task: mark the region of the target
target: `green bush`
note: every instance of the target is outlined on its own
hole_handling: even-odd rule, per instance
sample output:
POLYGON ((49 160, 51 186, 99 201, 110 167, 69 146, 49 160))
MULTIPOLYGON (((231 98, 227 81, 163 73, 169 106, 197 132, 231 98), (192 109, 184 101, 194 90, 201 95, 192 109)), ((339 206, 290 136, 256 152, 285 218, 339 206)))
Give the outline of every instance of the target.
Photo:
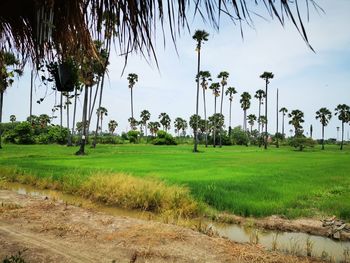
POLYGON ((58 125, 54 125, 56 126, 52 126, 48 127, 47 131, 49 143, 54 143, 63 144, 67 143, 67 139, 69 132, 70 131, 66 128, 62 128, 58 125))
POLYGON ((309 147, 311 148, 315 146, 316 145, 316 141, 315 141, 311 138, 306 137, 302 136, 300 136, 296 137, 290 138, 289 143, 291 146, 299 149, 299 151, 303 151, 304 148, 309 147))
POLYGON ((39 144, 49 144, 50 140, 49 139, 49 135, 46 133, 41 133, 43 134, 38 134, 40 135, 36 136, 36 143, 39 144))
POLYGON ((233 129, 232 128, 231 135, 232 143, 235 145, 248 145, 249 139, 249 138, 246 132, 242 130, 241 126, 238 126, 233 129))
POLYGON ((159 131, 157 132, 157 136, 152 142, 152 144, 157 145, 177 145, 176 141, 175 140, 171 134, 167 133, 164 131, 159 131))
POLYGON ((139 131, 131 130, 127 133, 128 140, 129 138, 130 143, 138 143, 139 141, 139 139, 138 141, 140 133, 139 131))
POLYGON ((5 133, 3 135, 3 139, 5 143, 16 143, 16 132, 15 134, 14 130, 7 130, 9 131, 5 131, 5 133))
POLYGON ((14 137, 17 143, 20 144, 33 144, 35 143, 34 136, 34 131, 31 124, 28 122, 22 122, 16 126, 14 130, 14 137))

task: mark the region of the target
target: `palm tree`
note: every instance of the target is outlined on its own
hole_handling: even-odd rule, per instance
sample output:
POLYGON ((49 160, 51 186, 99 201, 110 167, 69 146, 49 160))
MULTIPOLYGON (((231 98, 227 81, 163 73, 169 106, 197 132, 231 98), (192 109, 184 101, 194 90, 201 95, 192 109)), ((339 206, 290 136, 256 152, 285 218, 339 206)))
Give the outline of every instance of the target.
POLYGON ((222 130, 224 126, 224 117, 223 115, 219 113, 216 113, 209 117, 209 126, 211 129, 213 133, 213 147, 216 147, 215 135, 217 130, 222 130))
POLYGON ((129 118, 128 119, 128 120, 131 130, 136 130, 137 128, 138 122, 135 118, 131 117, 129 118))
POLYGON ((285 116, 288 112, 288 109, 284 107, 283 107, 281 108, 280 108, 279 112, 283 113, 282 114, 282 138, 285 134, 284 131, 284 124, 285 116))
MULTIPOLYGON (((205 41, 208 41, 209 34, 206 31, 202 30, 196 30, 193 36, 193 38, 197 43, 196 47, 197 55, 197 75, 195 76, 199 76, 200 68, 200 60, 202 43, 205 41)), ((196 115, 198 115, 199 101, 199 78, 196 79, 197 84, 196 101, 196 115)), ((198 123, 197 121, 196 126, 197 128, 193 131, 195 131, 194 138, 194 152, 198 152, 197 146, 198 142, 198 138, 197 134, 198 128, 198 123)))
POLYGON ((188 129, 188 124, 186 120, 184 118, 182 124, 181 128, 183 136, 185 136, 186 132, 187 127, 188 129))
MULTIPOLYGON (((216 82, 217 83, 212 83, 209 88, 210 89, 213 91, 214 99, 214 116, 216 113, 217 97, 221 96, 220 95, 220 83, 216 82)), ((213 129, 213 146, 216 147, 216 129, 213 129)), ((217 118, 213 119, 215 121, 216 119, 217 118)), ((217 126, 215 125, 214 125, 215 127, 217 126)))
POLYGON ((295 137, 301 136, 303 132, 301 124, 304 123, 304 114, 302 111, 298 110, 292 110, 291 113, 288 114, 289 118, 291 118, 291 121, 290 119, 289 124, 293 125, 295 134, 295 137))
POLYGON ((197 134, 198 132, 199 126, 200 120, 201 122, 201 117, 199 115, 193 114, 192 116, 191 114, 189 121, 189 125, 192 129, 193 130, 193 134, 197 134), (197 128, 197 132, 196 130, 197 128))
POLYGON ((233 95, 237 93, 236 89, 234 88, 236 87, 228 87, 225 92, 225 95, 228 96, 229 96, 230 105, 229 108, 229 138, 231 135, 232 125, 231 121, 232 107, 233 95))
POLYGON ((163 130, 167 132, 170 128, 171 119, 170 118, 168 114, 166 113, 161 113, 158 118, 160 119, 160 122, 163 127, 163 130))
MULTIPOLYGON (((263 104, 263 100, 265 97, 265 93, 262 89, 258 89, 260 90, 257 90, 254 96, 256 98, 257 98, 259 103, 258 118, 258 120, 261 115, 261 105, 263 104)), ((258 129, 259 133, 261 132, 260 127, 260 122, 258 122, 258 129)))
POLYGON ((265 116, 261 115, 258 119, 258 124, 259 122, 263 131, 264 129, 264 128, 267 122, 267 120, 265 116))
POLYGON ((157 133, 160 127, 160 123, 158 122, 149 122, 148 124, 148 128, 150 131, 153 137, 154 136, 157 134, 157 133))
MULTIPOLYGON (((206 105, 205 92, 208 87, 208 81, 211 81, 211 75, 209 71, 200 71, 198 77, 200 80, 200 84, 202 88, 203 94, 204 115, 205 124, 207 122, 206 105)), ((206 148, 208 146, 207 133, 208 128, 209 127, 205 126, 205 144, 206 148)))
POLYGON ((118 125, 118 123, 114 120, 110 120, 108 124, 108 129, 112 136, 113 136, 113 134, 116 129, 118 125))
POLYGON ((253 129, 254 123, 257 119, 257 117, 253 114, 249 114, 247 117, 248 122, 251 128, 250 130, 251 134, 253 129))
MULTIPOLYGON (((19 66, 20 62, 18 61, 13 53, 7 52, 0 50, 0 125, 2 122, 2 115, 3 101, 4 93, 8 87, 9 87, 13 84, 15 73, 19 76, 21 76, 23 71, 17 68, 19 66)), ((1 143, 1 139, 2 131, 0 128, 0 149, 2 148, 1 143)))
MULTIPOLYGON (((265 116, 267 120, 267 105, 268 89, 268 85, 270 82, 269 80, 273 78, 274 78, 274 74, 271 72, 265 72, 259 77, 265 80, 265 116)), ((268 137, 267 128, 267 124, 266 122, 265 129, 265 143, 264 148, 267 149, 267 143, 268 137)))
MULTIPOLYGON (((220 83, 222 88, 221 93, 221 99, 220 110, 220 114, 222 114, 223 102, 224 92, 224 88, 227 84, 227 80, 229 76, 229 73, 225 71, 221 71, 217 77, 222 79, 221 80, 220 83)), ((220 131, 220 135, 219 144, 221 148, 222 146, 222 135, 220 131)))
POLYGON ((131 117, 134 118, 133 111, 133 89, 136 83, 137 81, 138 83, 138 75, 134 73, 130 73, 127 78, 128 82, 129 80, 129 85, 128 87, 130 88, 131 96, 131 117))
POLYGON ((346 123, 350 122, 350 108, 348 105, 344 104, 339 104, 335 109, 335 115, 338 115, 338 119, 342 122, 342 128, 341 126, 342 131, 341 140, 341 145, 340 149, 342 150, 343 149, 344 133, 344 123, 346 123))
POLYGON ((39 124, 40 122, 40 127, 43 129, 47 128, 48 124, 50 124, 51 120, 51 118, 46 114, 41 114, 38 118, 39 124))
POLYGON ((147 110, 143 110, 140 115, 140 120, 141 118, 140 124, 141 122, 144 127, 145 131, 145 135, 147 138, 147 121, 149 121, 151 116, 150 112, 147 110))
POLYGON ((183 129, 184 123, 185 122, 186 122, 185 120, 179 117, 177 117, 174 122, 175 132, 177 132, 177 136, 180 137, 180 130, 183 129))
POLYGON ((14 115, 10 115, 10 120, 12 124, 16 121, 16 116, 14 115))
POLYGON ((324 150, 324 129, 327 125, 329 122, 332 116, 332 114, 329 109, 322 107, 324 108, 319 109, 316 113, 316 119, 320 119, 320 121, 322 125, 322 150, 324 150))
POLYGON ((100 116, 100 128, 101 134, 102 136, 103 128, 103 116, 108 116, 108 111, 104 106, 103 108, 102 106, 98 108, 96 112, 96 114, 100 116))
POLYGON ((243 123, 243 130, 246 131, 247 131, 247 117, 246 113, 247 109, 249 109, 251 104, 250 99, 251 99, 251 95, 247 92, 243 92, 241 95, 240 104, 241 102, 241 108, 242 108, 244 112, 243 123))

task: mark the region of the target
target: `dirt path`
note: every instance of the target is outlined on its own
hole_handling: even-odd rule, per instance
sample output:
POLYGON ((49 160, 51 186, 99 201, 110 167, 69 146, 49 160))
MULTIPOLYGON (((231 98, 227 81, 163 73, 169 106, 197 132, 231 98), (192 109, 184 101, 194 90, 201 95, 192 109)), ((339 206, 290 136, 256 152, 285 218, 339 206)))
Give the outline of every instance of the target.
POLYGON ((124 217, 111 216, 101 213, 41 198, 18 194, 12 191, 0 190, 0 261, 7 255, 14 254, 24 249, 23 257, 29 262, 165 262, 299 262, 317 262, 311 259, 302 258, 267 252, 257 246, 238 244, 222 238, 210 237, 186 228, 150 221, 146 221, 124 217))

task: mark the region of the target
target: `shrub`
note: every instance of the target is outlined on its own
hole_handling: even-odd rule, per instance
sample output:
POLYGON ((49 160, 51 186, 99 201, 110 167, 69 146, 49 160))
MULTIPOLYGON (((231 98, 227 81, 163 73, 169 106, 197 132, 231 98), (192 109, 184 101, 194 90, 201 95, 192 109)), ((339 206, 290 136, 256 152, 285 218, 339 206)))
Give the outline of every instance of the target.
POLYGON ((67 142, 67 138, 69 133, 69 130, 66 128, 62 128, 58 125, 54 125, 56 126, 52 126, 48 127, 48 133, 47 131, 49 143, 53 143, 64 144, 67 142))
POLYGON ((20 144, 31 144, 35 143, 34 136, 34 131, 31 124, 28 122, 22 122, 16 126, 14 130, 14 137, 17 143, 20 144))
POLYGON ((131 144, 132 143, 138 143, 138 141, 140 133, 139 131, 131 130, 127 133, 128 138, 131 144))
POLYGON ((41 144, 49 144, 50 140, 49 142, 49 135, 46 133, 41 133, 43 134, 39 134, 36 138, 36 143, 41 144))
POLYGON ((290 143, 291 146, 299 149, 299 151, 303 151, 304 148, 309 147, 314 147, 316 144, 316 140, 315 142, 312 138, 308 138, 303 136, 298 136, 300 137, 295 137, 291 138, 289 143, 290 143))
POLYGON ((155 145, 177 145, 176 141, 175 140, 171 134, 167 133, 164 131, 158 131, 157 134, 157 138, 156 138, 151 142, 155 145))
POLYGON ((247 145, 249 141, 249 139, 247 133, 241 129, 241 126, 237 126, 239 127, 235 127, 231 132, 231 136, 232 142, 234 145, 247 145))
POLYGON ((3 133, 3 138, 5 143, 16 143, 16 132, 15 134, 14 130, 7 130, 9 131, 5 131, 4 135, 3 133))

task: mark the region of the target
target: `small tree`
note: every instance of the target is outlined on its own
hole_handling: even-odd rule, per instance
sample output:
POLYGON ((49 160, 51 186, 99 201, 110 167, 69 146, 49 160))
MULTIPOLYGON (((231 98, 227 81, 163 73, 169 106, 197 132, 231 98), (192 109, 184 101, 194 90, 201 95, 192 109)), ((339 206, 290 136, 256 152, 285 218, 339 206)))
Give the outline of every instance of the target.
POLYGON ((332 116, 332 114, 329 109, 325 108, 320 108, 316 113, 316 119, 319 119, 322 125, 322 150, 324 150, 324 130, 325 126, 327 126, 332 116))
POLYGON ((161 126, 159 122, 149 122, 148 124, 148 128, 150 131, 152 136, 155 136, 157 133, 160 127, 161 126))
POLYGON ((288 115, 291 119, 289 122, 289 124, 293 125, 295 133, 295 137, 297 137, 301 136, 303 132, 302 128, 303 128, 301 124, 304 123, 304 114, 302 111, 298 110, 292 110, 290 114, 288 115))
POLYGON ((168 131, 170 128, 171 120, 168 114, 166 113, 161 113, 158 118, 161 120, 159 121, 163 127, 163 129, 164 131, 168 131))
POLYGON ((108 116, 108 110, 104 107, 100 106, 102 107, 100 107, 97 109, 96 114, 100 116, 100 129, 102 135, 103 129, 103 116, 108 116))
POLYGON ((335 115, 337 115, 339 120, 341 121, 342 125, 341 145, 340 150, 344 149, 343 148, 344 136, 344 124, 350 122, 350 108, 348 105, 344 104, 339 104, 335 109, 335 115))
POLYGON ((130 73, 127 78, 127 79, 129 83, 128 87, 130 88, 131 96, 131 118, 134 118, 133 109, 133 89, 136 83, 137 81, 138 83, 138 75, 134 73, 130 73))
POLYGON ((118 125, 118 123, 114 120, 110 120, 108 124, 108 129, 111 135, 113 135, 113 134, 116 129, 118 125))

